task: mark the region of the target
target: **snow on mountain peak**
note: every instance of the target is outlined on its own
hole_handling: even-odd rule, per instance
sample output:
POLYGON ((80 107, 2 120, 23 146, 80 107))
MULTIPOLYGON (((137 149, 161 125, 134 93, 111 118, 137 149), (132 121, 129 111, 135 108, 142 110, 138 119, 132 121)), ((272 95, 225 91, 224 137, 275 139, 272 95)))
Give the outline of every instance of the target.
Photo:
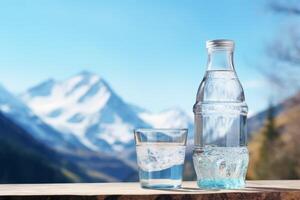
MULTIPOLYGON (((51 144, 54 147, 65 148, 60 144, 65 144, 65 142, 61 136, 61 134, 54 130, 54 129, 47 125, 28 108, 28 106, 23 103, 19 98, 12 94, 8 91, 0 84, 0 111, 7 117, 23 128, 35 138, 41 140, 47 144, 51 144)), ((74 138, 68 140, 69 147, 75 147, 75 143, 73 146, 74 138)))
POLYGON ((38 85, 20 96, 23 100, 41 119, 64 135, 70 134, 77 138, 85 147, 94 150, 110 152, 115 151, 124 151, 125 148, 134 147, 133 138, 133 128, 192 128, 191 118, 180 109, 176 108, 169 109, 159 113, 151 113, 140 107, 126 103, 123 99, 114 92, 106 81, 96 74, 84 71, 63 81, 55 81, 51 79, 38 85))
POLYGON ((34 87, 29 89, 28 92, 32 96, 38 95, 41 96, 46 96, 50 94, 52 89, 55 84, 55 80, 53 79, 49 79, 45 81, 34 87))
POLYGON ((179 108, 170 108, 166 110, 159 113, 142 112, 139 115, 142 119, 151 125, 155 128, 190 128, 192 125, 192 120, 184 111, 179 108))
POLYGON ((29 112, 29 109, 11 93, 5 88, 0 84, 0 111, 7 113, 10 112, 14 113, 17 112, 21 111, 24 112, 29 112))
POLYGON ((26 93, 21 95, 22 99, 38 114, 42 115, 46 115, 58 117, 72 117, 68 115, 76 114, 77 110, 81 110, 85 112, 92 112, 101 109, 104 105, 109 97, 111 92, 105 81, 101 79, 98 75, 87 72, 83 72, 74 76, 63 81, 56 81, 52 80, 52 79, 42 83, 35 87, 30 89, 26 93), (74 105, 81 107, 74 110, 74 105))
MULTIPOLYGON (((62 81, 55 81, 51 87, 47 84, 41 84, 34 88, 40 88, 32 95, 32 89, 20 96, 33 111, 47 123, 56 129, 63 133, 70 133, 75 135, 86 146, 92 149, 114 148, 114 144, 127 143, 132 141, 132 130, 136 126, 143 126, 148 127, 131 108, 128 104, 123 101, 110 87, 106 81, 96 74, 84 71, 74 76, 62 81), (43 91, 49 90, 47 96, 43 91), (116 130, 117 126, 121 130, 116 130), (37 93, 39 90, 42 94, 37 93)), ((121 147, 115 145, 119 150, 121 147)))

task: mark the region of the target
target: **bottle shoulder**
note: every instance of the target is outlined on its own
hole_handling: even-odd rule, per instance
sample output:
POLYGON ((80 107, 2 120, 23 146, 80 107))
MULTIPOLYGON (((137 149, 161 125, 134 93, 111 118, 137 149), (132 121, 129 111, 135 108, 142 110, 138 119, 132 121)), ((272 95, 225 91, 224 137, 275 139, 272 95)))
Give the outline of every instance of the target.
POLYGON ((229 101, 238 102, 236 101, 241 102, 245 101, 245 97, 243 89, 241 84, 235 72, 233 71, 217 70, 215 71, 207 71, 198 89, 196 100, 196 102, 203 101, 222 101, 231 102, 229 101))
POLYGON ((203 110, 214 110, 215 108, 218 110, 222 109, 225 110, 235 110, 243 113, 247 113, 248 108, 245 101, 245 97, 243 89, 241 84, 235 72, 231 71, 218 70, 216 71, 207 71, 198 89, 196 100, 194 107, 194 112, 199 112, 203 110))

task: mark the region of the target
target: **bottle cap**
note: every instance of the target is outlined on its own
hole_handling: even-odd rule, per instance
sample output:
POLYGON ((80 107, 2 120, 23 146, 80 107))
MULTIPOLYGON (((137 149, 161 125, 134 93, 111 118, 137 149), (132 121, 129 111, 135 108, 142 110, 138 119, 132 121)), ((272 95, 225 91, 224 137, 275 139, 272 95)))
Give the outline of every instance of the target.
POLYGON ((206 48, 228 48, 233 49, 234 47, 234 41, 232 40, 222 39, 219 39, 215 40, 210 40, 206 41, 206 48))

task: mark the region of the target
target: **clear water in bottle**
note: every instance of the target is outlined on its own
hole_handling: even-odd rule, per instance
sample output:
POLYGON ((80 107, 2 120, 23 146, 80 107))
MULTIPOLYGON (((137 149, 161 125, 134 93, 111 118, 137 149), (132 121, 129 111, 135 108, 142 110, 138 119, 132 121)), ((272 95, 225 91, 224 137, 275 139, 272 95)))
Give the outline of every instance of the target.
POLYGON ((233 41, 227 40, 215 40, 207 42, 208 54, 208 64, 206 72, 198 90, 196 102, 194 106, 195 122, 195 146, 193 156, 194 167, 196 172, 199 187, 207 189, 234 189, 244 187, 249 157, 249 154, 246 145, 246 129, 247 109, 243 89, 236 74, 233 64, 233 51, 234 45, 233 41))
POLYGON ((198 181, 198 185, 202 188, 209 189, 217 189, 221 188, 226 189, 239 188, 244 187, 245 183, 244 179, 246 174, 249 157, 248 154, 248 149, 245 147, 218 147, 206 146, 201 150, 195 151, 193 156, 193 160, 198 177, 200 177, 198 181))

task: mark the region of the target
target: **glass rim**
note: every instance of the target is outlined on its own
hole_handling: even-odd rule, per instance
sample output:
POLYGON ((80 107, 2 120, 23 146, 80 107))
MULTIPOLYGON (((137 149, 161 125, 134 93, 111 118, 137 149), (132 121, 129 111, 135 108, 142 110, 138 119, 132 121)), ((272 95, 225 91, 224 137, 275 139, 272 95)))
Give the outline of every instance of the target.
POLYGON ((188 132, 188 128, 136 128, 138 129, 134 129, 134 133, 139 132, 157 132, 162 131, 162 132, 164 131, 168 132, 168 131, 172 132, 176 132, 176 131, 180 132, 183 131, 188 132))

